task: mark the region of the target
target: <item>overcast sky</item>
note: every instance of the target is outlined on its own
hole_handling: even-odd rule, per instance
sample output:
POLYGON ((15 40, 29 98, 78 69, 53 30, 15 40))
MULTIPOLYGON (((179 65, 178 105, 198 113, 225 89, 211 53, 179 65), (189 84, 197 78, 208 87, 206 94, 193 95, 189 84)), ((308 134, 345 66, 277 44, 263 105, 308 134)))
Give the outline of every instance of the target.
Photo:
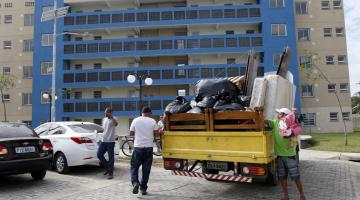
POLYGON ((360 83, 360 0, 344 0, 345 15, 346 29, 347 41, 348 53, 348 57, 350 73, 350 82, 351 94, 353 94, 360 91, 360 85, 356 83, 360 83))

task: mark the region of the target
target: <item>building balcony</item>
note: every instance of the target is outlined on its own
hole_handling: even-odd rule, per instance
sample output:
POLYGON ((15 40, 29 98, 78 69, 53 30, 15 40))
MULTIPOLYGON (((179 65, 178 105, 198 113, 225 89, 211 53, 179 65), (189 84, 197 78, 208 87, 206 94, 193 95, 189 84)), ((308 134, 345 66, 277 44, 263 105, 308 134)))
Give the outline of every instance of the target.
POLYGON ((195 53, 235 53, 248 51, 253 48, 256 51, 262 51, 263 39, 261 34, 237 34, 232 35, 206 35, 184 36, 145 38, 107 39, 109 40, 68 41, 64 41, 64 59, 98 58, 111 57, 124 57, 145 56, 168 55, 183 55, 195 53))
MULTIPOLYGON (((62 117, 71 117, 104 116, 104 110, 108 107, 112 108, 115 116, 131 116, 138 115, 140 107, 139 104, 139 97, 134 97, 130 98, 124 98, 90 99, 63 99, 63 106, 62 110, 63 112, 62 117)), ((143 106, 148 106, 151 108, 154 115, 158 115, 163 114, 165 108, 169 103, 175 99, 175 96, 163 96, 159 97, 143 97, 143 106)), ((189 99, 192 98, 188 96, 185 98, 189 99)))
MULTIPOLYGON (((106 69, 74 70, 65 70, 63 76, 63 87, 71 88, 75 87, 79 88, 90 87, 100 87, 123 86, 128 86, 127 76, 134 73, 147 75, 153 79, 153 85, 165 85, 188 84, 193 84, 200 79, 207 78, 216 78, 237 76, 245 74, 246 69, 244 64, 214 64, 210 65, 202 65, 180 66, 143 67, 116 68, 106 69)), ((259 67, 259 76, 263 75, 264 71, 262 67, 259 67)))
POLYGON ((187 7, 171 8, 158 8, 131 10, 121 10, 107 11, 83 13, 69 13, 64 19, 64 30, 96 29, 113 28, 143 27, 166 26, 197 24, 235 23, 248 22, 255 22, 260 21, 261 13, 259 4, 254 5, 222 6, 187 7))

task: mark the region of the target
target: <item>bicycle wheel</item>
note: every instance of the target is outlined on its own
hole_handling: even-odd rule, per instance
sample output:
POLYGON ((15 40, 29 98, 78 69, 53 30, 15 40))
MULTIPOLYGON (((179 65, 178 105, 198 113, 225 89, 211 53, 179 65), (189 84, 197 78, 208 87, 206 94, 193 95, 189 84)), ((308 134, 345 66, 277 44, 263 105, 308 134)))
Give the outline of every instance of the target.
POLYGON ((132 157, 132 154, 134 150, 134 142, 131 140, 126 140, 122 145, 121 149, 124 155, 130 157, 132 157))
POLYGON ((156 156, 161 156, 162 155, 161 140, 155 140, 154 142, 156 146, 156 148, 154 148, 153 154, 156 156))

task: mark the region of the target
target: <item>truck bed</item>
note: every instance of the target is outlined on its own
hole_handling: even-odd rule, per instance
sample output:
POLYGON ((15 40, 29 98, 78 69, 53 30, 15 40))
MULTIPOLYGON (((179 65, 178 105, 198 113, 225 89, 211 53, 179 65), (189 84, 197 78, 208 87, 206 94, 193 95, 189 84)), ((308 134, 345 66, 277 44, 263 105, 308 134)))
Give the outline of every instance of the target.
POLYGON ((209 160, 213 161, 236 162, 246 163, 267 164, 271 162, 275 157, 273 146, 272 133, 265 131, 230 131, 226 132, 222 131, 165 131, 163 138, 163 158, 173 158, 193 160, 209 160))

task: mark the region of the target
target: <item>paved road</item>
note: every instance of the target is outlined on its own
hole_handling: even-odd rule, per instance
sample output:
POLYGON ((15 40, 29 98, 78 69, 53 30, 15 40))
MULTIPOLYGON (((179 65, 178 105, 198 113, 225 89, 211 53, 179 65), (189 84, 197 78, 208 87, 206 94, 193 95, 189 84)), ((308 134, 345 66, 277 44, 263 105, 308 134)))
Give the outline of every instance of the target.
MULTIPOLYGON (((76 200, 135 199, 177 199, 181 200, 192 199, 202 199, 206 200, 217 199, 280 199, 281 195, 280 187, 270 187, 258 184, 240 184, 212 182, 196 178, 172 176, 166 171, 159 167, 154 167, 151 176, 148 196, 134 195, 131 192, 131 187, 129 181, 129 164, 124 162, 116 164, 115 180, 106 180, 103 175, 100 167, 93 166, 77 167, 68 175, 60 175, 53 172, 49 172, 45 180, 40 182, 32 181, 29 175, 22 175, 0 178, 0 200, 58 200, 56 199, 76 200)), ((360 199, 360 163, 344 161, 301 161, 301 170, 304 188, 308 199, 327 200, 345 200, 360 199)), ((292 199, 298 199, 298 195, 292 183, 290 191, 292 199)))

